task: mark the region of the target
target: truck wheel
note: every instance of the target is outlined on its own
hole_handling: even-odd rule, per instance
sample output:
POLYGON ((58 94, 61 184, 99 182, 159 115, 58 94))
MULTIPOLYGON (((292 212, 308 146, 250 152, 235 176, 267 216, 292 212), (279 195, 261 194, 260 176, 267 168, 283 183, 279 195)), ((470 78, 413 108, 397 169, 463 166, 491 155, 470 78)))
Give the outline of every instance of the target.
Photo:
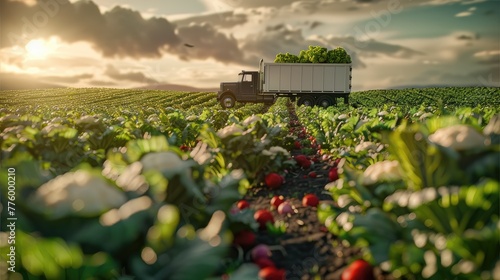
POLYGON ((316 105, 320 107, 325 108, 329 107, 333 105, 335 105, 335 103, 334 99, 329 96, 320 96, 316 102, 316 105))
POLYGON ((220 102, 221 106, 224 108, 233 108, 235 105, 235 98, 231 95, 225 95, 221 97, 220 102))
POLYGON ((315 101, 313 97, 311 96, 304 96, 299 98, 298 103, 299 106, 303 105, 305 106, 309 106, 311 107, 315 105, 315 101))

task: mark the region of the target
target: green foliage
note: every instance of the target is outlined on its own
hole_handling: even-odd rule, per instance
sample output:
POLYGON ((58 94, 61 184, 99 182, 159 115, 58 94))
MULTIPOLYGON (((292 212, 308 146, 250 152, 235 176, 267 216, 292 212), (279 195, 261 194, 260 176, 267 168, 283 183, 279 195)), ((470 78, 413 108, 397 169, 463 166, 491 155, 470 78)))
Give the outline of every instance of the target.
POLYGON ((262 181, 264 174, 281 170, 288 164, 289 152, 279 146, 273 146, 273 139, 282 135, 282 128, 279 126, 268 126, 260 116, 253 115, 239 123, 234 123, 223 128, 217 131, 207 128, 201 134, 200 140, 208 144, 209 150, 213 157, 219 156, 219 164, 218 168, 223 169, 229 168, 236 169, 241 169, 245 174, 251 185, 256 185, 262 181))
MULTIPOLYGON (((493 105, 480 108, 456 107, 441 103, 440 108, 419 106, 407 109, 401 106, 381 105, 379 109, 359 108, 342 111, 337 108, 297 108, 299 118, 315 135, 323 135, 331 154, 344 159, 340 167, 341 178, 327 186, 337 206, 321 205, 318 210, 318 217, 330 231, 351 244, 362 248, 366 259, 390 272, 397 278, 422 279, 494 279, 499 276, 495 268, 500 264, 500 259, 492 248, 500 245, 499 208, 500 189, 498 173, 500 166, 500 146, 494 140, 498 132, 493 129, 486 131, 487 122, 495 122, 498 111, 493 105), (431 135, 441 129, 457 125, 468 126, 470 131, 477 131, 474 144, 458 149, 431 141, 431 135), (381 180, 365 185, 368 167, 379 162, 397 160, 400 179, 391 182, 381 180)), ((371 176, 383 174, 383 170, 372 170, 371 176)), ((453 141, 461 141, 469 136, 462 134, 453 141)), ((453 135, 443 138, 451 141, 453 135)))
MULTIPOLYGON (((186 93, 158 91, 97 89, 56 89, 35 91, 3 91, 6 100, 13 100, 0 110, 0 166, 16 168, 17 276, 28 279, 85 279, 93 277, 102 279, 135 277, 161 279, 215 279, 226 273, 235 279, 257 279, 257 269, 226 260, 232 240, 232 231, 257 228, 251 210, 232 213, 232 207, 250 187, 258 185, 264 172, 281 170, 292 163, 281 147, 292 149, 295 140, 289 133, 288 99, 279 99, 263 114, 264 104, 239 105, 232 110, 222 110, 213 93, 186 93), (78 215, 78 202, 68 216, 50 220, 27 203, 40 187, 61 175, 69 175, 77 171, 84 171, 99 177, 127 199, 121 205, 90 216, 78 215)), ((344 105, 326 108, 295 107, 299 119, 327 155, 341 159, 338 167, 340 179, 327 186, 336 205, 319 205, 318 217, 330 231, 354 246, 360 246, 368 259, 397 278, 418 279, 496 279, 499 263, 499 182, 500 154, 498 124, 500 106, 498 88, 434 88, 363 92, 350 94, 357 108, 344 105), (458 151, 430 141, 432 133, 455 124, 469 125, 485 138, 482 145, 458 151), (397 161, 402 175, 395 180, 381 180, 367 185, 364 179, 367 168, 382 161, 397 161)), ((344 51, 312 47, 296 56, 284 56, 300 62, 320 62, 325 56, 343 57, 344 51)), ((8 198, 6 186, 1 184, 0 204, 6 207, 8 198)), ((9 248, 5 242, 0 245, 0 260, 5 263, 9 248)), ((286 231, 286 225, 276 224, 270 230, 279 235, 286 231)), ((7 182, 6 172, 0 172, 0 181, 7 182)), ((87 193, 97 201, 104 196, 87 193)), ((6 221, 6 211, 2 211, 2 220, 6 221)))
POLYGON ((274 62, 277 63, 351 63, 352 61, 350 56, 342 47, 338 47, 334 49, 328 50, 327 48, 319 46, 309 46, 307 50, 301 50, 298 55, 294 55, 289 53, 278 53, 275 58, 274 62))
MULTIPOLYGON (((30 235, 23 231, 19 230, 16 233, 17 249, 17 264, 24 264, 20 268, 16 267, 16 271, 12 277, 18 276, 24 279, 60 279, 69 278, 78 279, 101 278, 116 278, 119 274, 118 264, 108 255, 101 252, 94 254, 84 254, 78 245, 70 244, 59 238, 41 238, 30 235)), ((9 247, 1 247, 0 250, 2 257, 9 253, 9 247)))

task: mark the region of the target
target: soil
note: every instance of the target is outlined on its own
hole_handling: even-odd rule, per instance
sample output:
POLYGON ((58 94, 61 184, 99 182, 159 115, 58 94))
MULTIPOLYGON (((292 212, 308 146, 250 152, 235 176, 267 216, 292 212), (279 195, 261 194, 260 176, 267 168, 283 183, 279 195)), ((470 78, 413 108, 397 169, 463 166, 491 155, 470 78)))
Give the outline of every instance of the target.
MULTIPOLYGON (((272 259, 277 267, 286 269, 286 280, 322 279, 326 280, 341 279, 342 272, 353 260, 362 258, 360 249, 346 246, 342 241, 327 230, 325 226, 318 221, 316 207, 302 207, 302 197, 307 193, 312 193, 317 195, 321 203, 335 203, 325 189, 325 185, 329 183, 328 174, 329 170, 333 164, 333 161, 319 161, 306 170, 299 168, 289 171, 285 179, 285 183, 279 188, 271 190, 266 187, 258 188, 244 198, 250 203, 252 209, 271 209, 276 221, 285 221, 288 225, 285 233, 281 235, 272 235, 264 229, 257 232, 256 244, 266 244, 273 247, 272 259), (282 195, 295 208, 295 213, 284 216, 279 214, 276 210, 271 208, 270 200, 275 195, 282 195), (308 174, 312 171, 316 172, 316 178, 311 178, 308 174)), ((375 280, 388 280, 394 278, 382 272, 380 268, 374 267, 375 280)), ((296 124, 300 129, 301 125, 298 121, 292 106, 289 106, 291 122, 296 124)), ((292 156, 300 154, 302 150, 292 150, 292 156)))

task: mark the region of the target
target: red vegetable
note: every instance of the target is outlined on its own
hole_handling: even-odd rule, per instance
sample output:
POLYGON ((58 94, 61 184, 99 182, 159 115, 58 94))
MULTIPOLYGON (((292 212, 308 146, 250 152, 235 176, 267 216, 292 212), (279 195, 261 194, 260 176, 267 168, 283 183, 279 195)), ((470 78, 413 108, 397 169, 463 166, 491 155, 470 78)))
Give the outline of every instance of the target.
POLYGON ((273 223, 274 223, 274 218, 271 212, 267 210, 263 209, 259 210, 254 213, 254 219, 256 220, 260 227, 260 229, 265 229, 268 222, 273 223))
POLYGON ((311 178, 316 178, 317 176, 316 172, 312 171, 307 175, 311 178))
POLYGON ((241 210, 247 208, 250 206, 248 202, 245 200, 239 200, 237 203, 238 210, 239 209, 241 210))
POLYGON ((259 279, 266 280, 285 280, 285 271, 284 269, 280 269, 273 267, 264 267, 266 268, 262 268, 259 272, 259 279))
POLYGON ((274 196, 273 197, 270 202, 272 206, 276 207, 274 208, 278 208, 278 206, 286 200, 283 198, 285 197, 276 195, 274 196))
POLYGON ((311 161, 304 155, 298 155, 294 157, 295 160, 299 166, 305 169, 308 169, 311 165, 311 161))
POLYGON ((274 267, 275 265, 271 259, 266 258, 262 258, 255 261, 253 262, 258 266, 262 269, 262 268, 269 267, 274 267))
POLYGON ((335 166, 334 168, 331 168, 328 174, 329 179, 331 182, 335 181, 339 178, 338 174, 338 170, 335 166))
POLYGON ((314 194, 308 194, 304 196, 302 200, 302 205, 306 207, 309 206, 315 207, 319 204, 319 200, 317 196, 314 194))
POLYGON ((283 202, 283 203, 279 205, 278 209, 277 209, 279 214, 284 215, 284 214, 293 213, 293 209, 291 205, 287 202, 283 202))
POLYGON ((233 243, 240 246, 244 248, 248 248, 254 245, 256 237, 255 233, 249 230, 242 230, 235 234, 234 238, 233 243))
POLYGON ((301 149, 301 147, 302 147, 300 142, 299 141, 295 141, 294 144, 295 149, 301 149))
POLYGON ((361 259, 359 259, 350 264, 342 273, 341 276, 341 280, 356 280, 360 279, 367 280, 375 280, 375 279, 372 266, 367 262, 361 259))
POLYGON ((252 259, 254 262, 261 259, 268 259, 271 257, 272 253, 268 246, 264 244, 259 244, 252 249, 251 253, 252 259))
POLYGON ((269 188, 274 189, 279 188, 283 183, 283 177, 280 175, 276 173, 269 173, 265 178, 265 183, 269 188))

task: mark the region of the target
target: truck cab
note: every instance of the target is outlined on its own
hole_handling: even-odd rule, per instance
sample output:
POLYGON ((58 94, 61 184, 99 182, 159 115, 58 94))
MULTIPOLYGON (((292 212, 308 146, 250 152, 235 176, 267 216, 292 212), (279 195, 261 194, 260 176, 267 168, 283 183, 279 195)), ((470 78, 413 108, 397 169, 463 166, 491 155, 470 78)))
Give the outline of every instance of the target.
POLYGON ((256 102, 273 103, 275 98, 274 94, 262 94, 260 83, 261 79, 258 71, 246 71, 244 70, 238 74, 238 78, 236 82, 223 82, 220 84, 220 88, 218 92, 217 99, 223 108, 231 108, 235 106, 235 102, 256 102))

